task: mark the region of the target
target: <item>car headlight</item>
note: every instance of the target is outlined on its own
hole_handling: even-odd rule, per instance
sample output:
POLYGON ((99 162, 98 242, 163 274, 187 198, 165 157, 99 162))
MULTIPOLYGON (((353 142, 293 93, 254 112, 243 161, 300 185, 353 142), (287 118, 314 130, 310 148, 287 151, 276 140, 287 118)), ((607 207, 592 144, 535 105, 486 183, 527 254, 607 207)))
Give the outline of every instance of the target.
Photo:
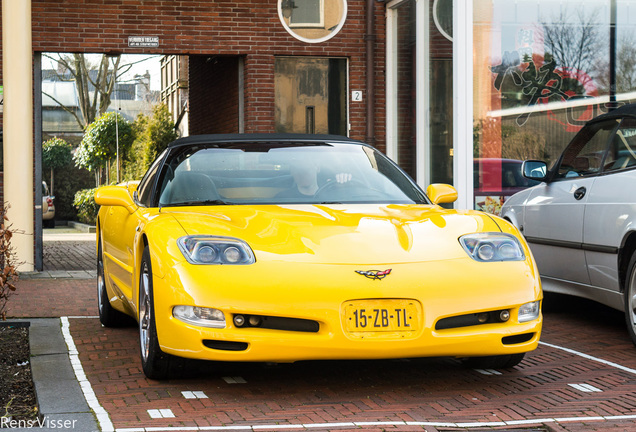
POLYGON ((459 240, 463 248, 471 257, 477 261, 484 262, 509 261, 520 261, 525 259, 525 255, 517 238, 512 235, 503 233, 476 233, 462 236, 459 240))
POLYGON ((527 303, 523 305, 519 308, 518 319, 520 323, 531 321, 539 317, 540 309, 540 301, 535 301, 533 302, 527 303))
POLYGON ((214 236, 200 236, 185 236, 178 239, 177 242, 180 249, 187 261, 191 264, 205 265, 210 264, 226 264, 241 265, 252 264, 256 261, 254 255, 250 247, 244 241, 233 238, 214 236))
POLYGON ((225 317, 222 311, 216 309, 191 306, 184 306, 180 305, 173 308, 173 316, 182 321, 191 324, 199 326, 215 328, 225 328, 225 317))

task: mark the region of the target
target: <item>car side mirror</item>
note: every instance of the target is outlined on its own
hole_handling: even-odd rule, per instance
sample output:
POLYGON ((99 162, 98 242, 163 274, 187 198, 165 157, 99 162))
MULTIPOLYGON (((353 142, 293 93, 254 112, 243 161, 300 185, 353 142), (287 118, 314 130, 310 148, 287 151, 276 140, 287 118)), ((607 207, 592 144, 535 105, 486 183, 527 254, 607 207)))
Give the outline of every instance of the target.
POLYGON ((547 174, 547 165, 545 162, 536 160, 528 160, 523 162, 522 167, 522 172, 523 176, 529 179, 539 181, 545 181, 547 174))
POLYGON ((127 187, 125 186, 105 186, 98 189, 95 194, 95 202, 101 206, 117 206, 124 207, 131 213, 135 212, 136 207, 127 187))
POLYGON ((432 184, 427 187, 426 193, 430 200, 435 204, 447 203, 451 203, 456 201, 458 196, 457 190, 452 186, 447 184, 435 183, 437 184, 432 184))

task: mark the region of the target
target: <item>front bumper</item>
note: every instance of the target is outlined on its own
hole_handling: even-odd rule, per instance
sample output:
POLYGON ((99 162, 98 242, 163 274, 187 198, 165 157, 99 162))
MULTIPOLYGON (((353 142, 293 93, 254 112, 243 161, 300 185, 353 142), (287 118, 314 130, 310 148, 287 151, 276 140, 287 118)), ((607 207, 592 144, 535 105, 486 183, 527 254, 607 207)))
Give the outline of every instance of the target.
POLYGON ((542 316, 529 322, 519 324, 517 315, 520 305, 542 299, 539 279, 527 262, 478 263, 468 259, 429 263, 392 265, 391 277, 381 280, 367 279, 354 272, 361 266, 340 265, 320 266, 310 264, 258 263, 248 266, 195 266, 184 263, 176 265, 164 278, 154 277, 155 311, 159 341, 162 350, 177 356, 207 360, 291 362, 302 360, 335 359, 371 359, 446 356, 458 357, 515 354, 536 349, 541 334, 542 316), (409 299, 418 305, 417 325, 414 331, 363 332, 348 332, 345 323, 345 305, 352 301, 365 299, 409 299), (254 327, 239 328, 233 324, 233 316, 237 314, 290 318, 318 322, 318 330, 314 332, 282 330, 254 327), (189 305, 215 308, 224 312, 227 327, 221 329, 201 327, 183 322, 171 316, 175 305, 189 305), (435 330, 437 322, 443 318, 504 309, 511 311, 509 321, 435 330))

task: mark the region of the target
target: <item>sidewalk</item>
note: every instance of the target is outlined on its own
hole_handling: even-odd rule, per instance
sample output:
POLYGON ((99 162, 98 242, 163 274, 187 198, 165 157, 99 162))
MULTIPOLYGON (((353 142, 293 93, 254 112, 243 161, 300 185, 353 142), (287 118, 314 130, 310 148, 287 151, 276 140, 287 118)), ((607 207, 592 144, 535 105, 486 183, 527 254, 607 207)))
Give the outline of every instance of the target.
POLYGON ((39 412, 52 428, 11 429, 17 431, 56 431, 63 424, 71 424, 73 431, 99 431, 94 411, 89 406, 82 388, 81 376, 77 376, 71 360, 77 357, 75 347, 69 350, 64 333, 64 322, 59 317, 80 316, 97 316, 95 234, 84 234, 69 228, 44 229, 44 272, 21 273, 15 291, 8 301, 8 320, 30 322, 29 334, 31 355, 31 366, 39 412))

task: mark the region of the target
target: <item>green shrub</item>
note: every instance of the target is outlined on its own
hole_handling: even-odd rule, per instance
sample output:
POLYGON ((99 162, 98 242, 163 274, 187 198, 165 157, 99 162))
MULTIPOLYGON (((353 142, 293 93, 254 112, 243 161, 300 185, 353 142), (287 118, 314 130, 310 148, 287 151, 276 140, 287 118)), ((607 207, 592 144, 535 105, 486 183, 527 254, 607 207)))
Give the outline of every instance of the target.
POLYGON ((74 205, 77 209, 78 217, 79 221, 86 224, 95 225, 99 208, 95 201, 95 194, 97 187, 92 189, 86 189, 80 190, 75 194, 74 205))

